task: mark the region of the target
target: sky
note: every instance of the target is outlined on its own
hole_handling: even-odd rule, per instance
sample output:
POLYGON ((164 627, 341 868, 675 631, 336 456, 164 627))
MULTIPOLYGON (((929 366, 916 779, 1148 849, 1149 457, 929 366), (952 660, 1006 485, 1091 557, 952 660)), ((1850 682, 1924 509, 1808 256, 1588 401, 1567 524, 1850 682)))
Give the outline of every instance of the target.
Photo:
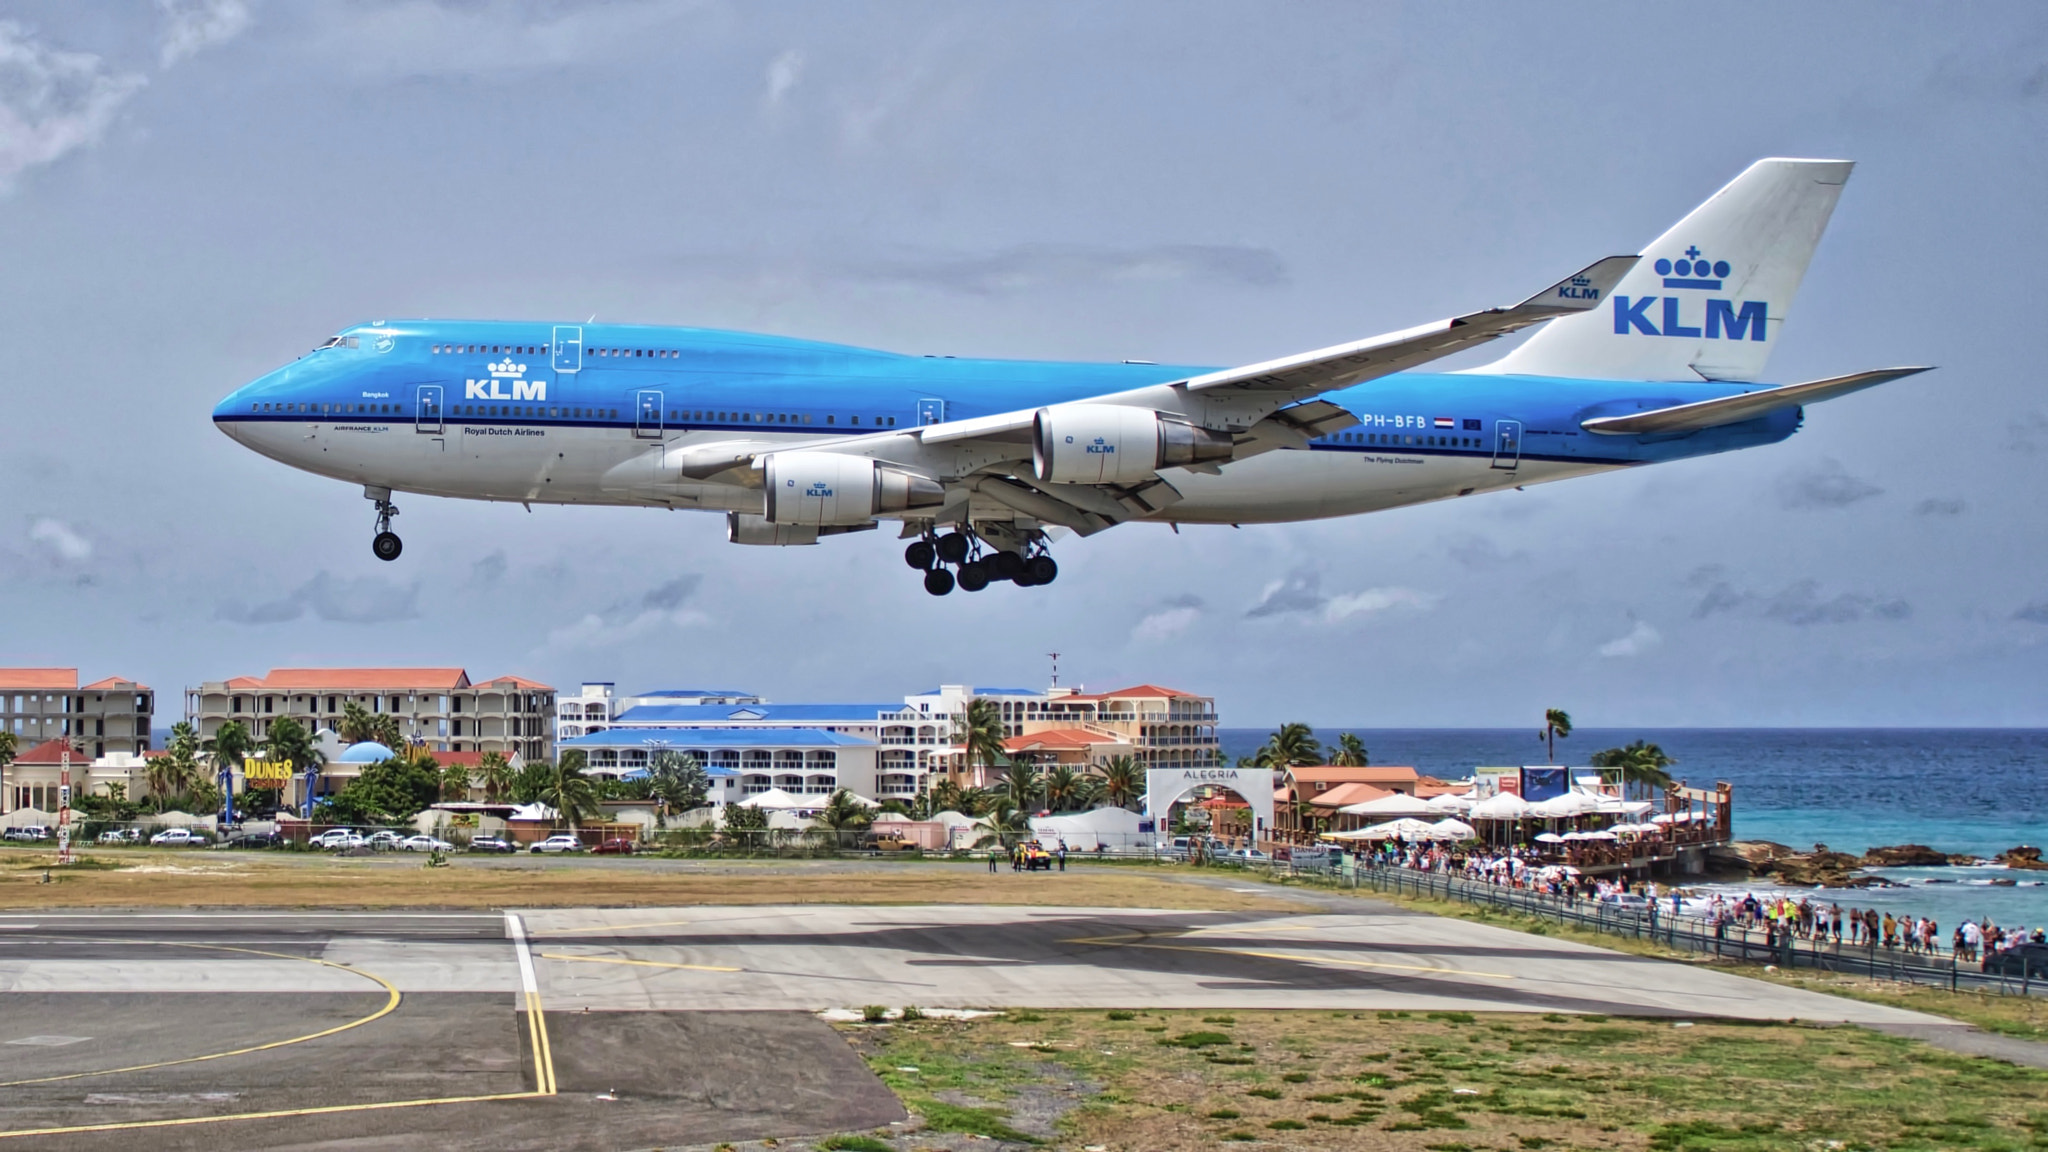
POLYGON ((1002 5, 520 0, 127 0, 8 0, 0 10, 0 327, 9 373, 0 481, 0 665, 64 665, 156 686, 166 723, 184 686, 291 665, 463 665, 472 675, 749 689, 776 701, 889 700, 942 683, 1043 685, 1057 651, 1062 682, 1100 690, 1148 680, 1216 697, 1224 725, 1535 726, 1552 706, 1591 726, 2048 725, 2048 412, 2033 291, 2048 260, 2048 6, 2025 4, 1436 5, 1143 3, 1002 5), (1510 301, 1605 253, 1638 250, 1755 158, 1778 154, 1858 161, 1769 369, 1779 383, 1906 363, 1940 370, 1815 407, 1785 444, 1364 517, 1244 529, 1136 525, 1059 544, 1055 586, 927 597, 888 531, 788 549, 733 547, 714 515, 401 499, 404 558, 387 566, 369 554, 373 512, 359 490, 263 460, 210 427, 218 399, 350 323, 411 316, 630 321, 755 330, 918 353, 1239 365, 1510 301))

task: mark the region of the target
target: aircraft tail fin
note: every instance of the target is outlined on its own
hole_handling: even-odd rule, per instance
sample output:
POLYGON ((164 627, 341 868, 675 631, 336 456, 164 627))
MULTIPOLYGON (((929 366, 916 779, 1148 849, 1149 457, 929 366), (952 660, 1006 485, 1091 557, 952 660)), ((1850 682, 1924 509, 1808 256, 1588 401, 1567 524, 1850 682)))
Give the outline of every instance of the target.
POLYGON ((1853 166, 1849 161, 1771 158, 1757 161, 1647 248, 1643 259, 1613 290, 1605 307, 1554 320, 1502 359, 1471 372, 1659 381, 1752 380, 1760 376, 1784 325, 1801 280, 1853 166))

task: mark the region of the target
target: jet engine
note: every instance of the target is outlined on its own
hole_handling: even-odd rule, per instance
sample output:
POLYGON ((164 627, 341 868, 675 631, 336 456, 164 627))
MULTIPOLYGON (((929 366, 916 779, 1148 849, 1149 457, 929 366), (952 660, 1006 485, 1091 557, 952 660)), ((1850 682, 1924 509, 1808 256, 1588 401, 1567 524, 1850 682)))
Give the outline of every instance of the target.
POLYGON ((765 499, 763 518, 770 524, 813 526, 869 524, 876 516, 938 506, 945 502, 944 488, 937 480, 901 467, 864 457, 829 452, 800 450, 768 454, 763 460, 765 499))
POLYGON ((1040 409, 1035 416, 1033 449, 1035 474, 1040 481, 1089 484, 1138 482, 1152 478, 1160 468, 1229 461, 1235 450, 1230 434, 1199 427, 1181 418, 1146 408, 1099 404, 1075 403, 1040 409))

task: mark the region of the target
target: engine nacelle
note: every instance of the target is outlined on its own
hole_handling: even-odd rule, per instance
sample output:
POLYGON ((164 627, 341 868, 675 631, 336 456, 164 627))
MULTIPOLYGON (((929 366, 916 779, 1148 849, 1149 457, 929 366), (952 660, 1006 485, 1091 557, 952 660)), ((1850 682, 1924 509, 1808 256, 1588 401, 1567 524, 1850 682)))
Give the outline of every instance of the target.
POLYGON ((878 525, 871 521, 857 525, 829 526, 778 525, 769 522, 762 516, 746 513, 728 513, 728 541, 735 544, 777 546, 815 545, 821 537, 875 529, 878 525))
POLYGON ((1034 420, 1034 468, 1038 480, 1065 483, 1134 483, 1152 478, 1160 468, 1230 461, 1235 451, 1231 435, 1199 427, 1179 417, 1144 408, 1101 404, 1075 403, 1040 409, 1034 420))
POLYGON ((778 525, 821 526, 867 524, 878 515, 938 506, 945 501, 944 487, 932 478, 870 458, 830 452, 802 450, 772 453, 764 458, 765 521, 778 525))

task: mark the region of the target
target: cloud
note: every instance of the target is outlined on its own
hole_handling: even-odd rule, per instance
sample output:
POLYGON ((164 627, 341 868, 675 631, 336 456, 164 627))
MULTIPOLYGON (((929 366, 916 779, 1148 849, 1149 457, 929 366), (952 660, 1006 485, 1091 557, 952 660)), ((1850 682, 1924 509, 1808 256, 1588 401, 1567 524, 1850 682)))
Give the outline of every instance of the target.
POLYGON ((1637 620, 1627 634, 1601 645, 1597 651, 1600 656, 1611 658, 1625 658, 1640 655, 1661 645, 1663 639, 1660 633, 1645 621, 1637 620))
POLYGON ((1287 268, 1279 256, 1269 249, 1226 245, 1171 244, 1124 248, 1044 243, 1020 245, 988 254, 917 254, 875 259, 842 270, 852 279, 930 288, 979 296, 998 295, 1055 287, 1069 287, 1110 282, 1153 281, 1200 281, 1260 287, 1275 287, 1287 282, 1287 268))
POLYGON ((1691 614, 1694 619, 1702 619, 1720 612, 1731 611, 1741 607, 1754 598, 1754 594, 1736 589, 1733 585, 1724 580, 1710 585, 1701 601, 1695 606, 1691 614))
POLYGON ((501 582, 509 569, 509 560, 504 550, 500 549, 486 554, 472 563, 470 571, 469 583, 474 586, 485 587, 493 586, 501 582))
POLYGON ((251 605, 224 602, 216 608, 215 618, 235 623, 256 625, 283 623, 307 617, 332 623, 375 624, 419 618, 420 584, 401 585, 379 578, 343 579, 324 571, 278 599, 251 605))
POLYGON ((1838 460, 1828 457, 1809 469, 1784 473, 1779 479, 1779 494, 1781 505, 1789 509, 1824 509, 1845 507, 1880 494, 1884 489, 1848 474, 1838 460))
POLYGON ((1526 562, 1530 556, 1524 550, 1505 551, 1489 537, 1467 535, 1448 541, 1445 552, 1456 562, 1468 568, 1483 570, 1495 569, 1526 562))
POLYGON ((1326 595, 1320 590, 1320 574, 1305 569, 1268 583, 1262 591, 1260 599, 1245 615, 1249 618, 1262 618, 1292 614, 1316 616, 1331 623, 1360 615, 1369 615, 1397 609, 1428 611, 1442 599, 1441 595, 1400 587, 1373 588, 1346 594, 1326 595))
POLYGON ((637 606, 640 611, 670 612, 680 607, 695 593, 703 578, 695 573, 675 578, 644 593, 640 598, 637 606))
POLYGON ((607 0, 601 3, 575 3, 562 0, 384 0, 380 2, 307 5, 322 25, 304 46, 324 66, 339 67, 365 79, 459 77, 489 80, 555 70, 595 60, 615 62, 666 51, 675 38, 669 25, 706 6, 698 0, 607 0))
POLYGON ((2014 619, 2037 624, 2048 624, 2048 597, 2030 603, 2017 610, 2013 615, 2014 619))
POLYGON ((1845 592, 1828 599, 1822 599, 1818 582, 1810 579, 1796 582, 1771 598, 1763 613, 1766 617, 1798 626, 1827 623, 1849 623, 1868 619, 1901 620, 1911 616, 1911 606, 1900 599, 1881 600, 1865 595, 1845 592))
POLYGON ((796 88, 802 77, 806 62, 805 53, 796 49, 789 49, 779 54, 770 62, 766 74, 765 106, 772 111, 782 106, 789 94, 796 88))
POLYGON ((35 520, 28 533, 29 540, 46 548, 54 559, 68 563, 81 563, 90 559, 94 550, 91 542, 63 521, 48 517, 35 520))
POLYGON ((1200 618, 1204 603, 1201 598, 1190 594, 1171 597, 1146 614, 1131 631, 1132 640, 1142 642, 1158 642, 1183 632, 1200 618))
POLYGON ((658 585, 635 598, 617 602, 600 612, 588 613, 568 624, 550 631, 543 645, 544 650, 595 649, 609 647, 645 638, 648 633, 668 628, 687 628, 709 622, 709 615, 686 606, 702 584, 701 574, 685 574, 658 585))
POLYGON ((237 37, 249 27, 253 16, 249 0, 157 0, 157 4, 169 20, 161 42, 160 60, 163 67, 168 68, 208 48, 223 44, 237 37))
POLYGON ((1951 498, 1935 498, 1931 497, 1921 501, 1913 510, 1915 515, 1926 516, 1954 517, 1961 515, 1967 506, 1963 500, 1951 498))
POLYGON ((124 103, 147 83, 140 74, 113 74, 98 55, 59 51, 42 44, 19 22, 0 20, 0 191, 8 187, 26 170, 53 162, 71 152, 97 143, 124 103))

